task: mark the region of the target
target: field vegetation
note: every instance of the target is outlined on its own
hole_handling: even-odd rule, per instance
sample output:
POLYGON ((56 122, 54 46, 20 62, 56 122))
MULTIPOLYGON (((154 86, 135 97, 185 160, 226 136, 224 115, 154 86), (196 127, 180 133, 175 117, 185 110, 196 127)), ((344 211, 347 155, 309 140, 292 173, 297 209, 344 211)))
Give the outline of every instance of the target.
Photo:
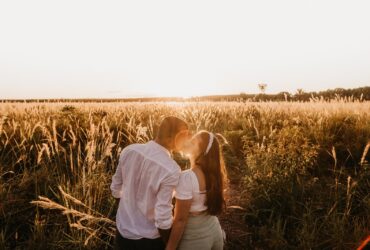
MULTIPOLYGON (((152 139, 162 118, 168 115, 176 115, 186 120, 194 131, 205 129, 222 134, 225 138, 223 149, 230 181, 228 189, 228 208, 221 220, 228 236, 226 249, 353 249, 370 234, 370 103, 365 101, 349 101, 339 100, 328 102, 313 98, 310 102, 237 102, 97 103, 0 103, 0 249, 111 249, 115 227, 115 201, 108 189, 117 164, 120 151, 130 143, 144 143, 152 139)), ((180 155, 173 155, 183 168, 189 167, 187 160, 180 155)))

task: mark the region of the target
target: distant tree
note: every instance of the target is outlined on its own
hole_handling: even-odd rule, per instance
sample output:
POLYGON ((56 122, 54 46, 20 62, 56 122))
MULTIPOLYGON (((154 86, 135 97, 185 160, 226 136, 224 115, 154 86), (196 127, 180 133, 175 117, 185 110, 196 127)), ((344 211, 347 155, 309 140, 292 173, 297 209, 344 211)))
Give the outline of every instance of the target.
POLYGON ((298 88, 300 89, 297 89, 295 95, 294 94, 294 99, 298 101, 306 101, 308 100, 310 95, 308 94, 310 93, 306 93, 302 88, 298 88))
POLYGON ((345 93, 347 91, 343 88, 335 88, 334 91, 335 93, 340 95, 345 93))
POLYGON ((249 97, 248 96, 245 92, 241 92, 240 94, 240 98, 243 100, 245 100, 249 97))
POLYGON ((266 90, 267 86, 268 85, 264 83, 260 83, 259 85, 258 83, 258 88, 259 88, 261 93, 264 94, 266 90))
POLYGON ((301 95, 304 94, 304 90, 300 88, 298 89, 297 89, 296 93, 297 95, 301 95))
POLYGON ((291 94, 289 92, 283 91, 284 92, 279 92, 278 94, 274 96, 274 98, 275 96, 274 101, 289 101, 291 98, 291 94))

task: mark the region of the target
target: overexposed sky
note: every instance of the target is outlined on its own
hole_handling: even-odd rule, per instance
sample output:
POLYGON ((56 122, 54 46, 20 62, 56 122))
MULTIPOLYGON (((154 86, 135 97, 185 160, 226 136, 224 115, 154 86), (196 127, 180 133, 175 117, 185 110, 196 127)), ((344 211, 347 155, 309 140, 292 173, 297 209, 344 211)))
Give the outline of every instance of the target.
POLYGON ((257 83, 268 83, 267 93, 286 91, 295 92, 298 87, 310 92, 336 87, 351 88, 370 85, 370 1, 310 0, 297 0, 211 1, 193 0, 179 1, 175 0, 165 1, 158 0, 104 1, 55 0, 36 1, 0 0, 0 98, 76 98, 101 97, 105 98, 151 96, 188 96, 214 94, 247 93, 258 93, 257 83))

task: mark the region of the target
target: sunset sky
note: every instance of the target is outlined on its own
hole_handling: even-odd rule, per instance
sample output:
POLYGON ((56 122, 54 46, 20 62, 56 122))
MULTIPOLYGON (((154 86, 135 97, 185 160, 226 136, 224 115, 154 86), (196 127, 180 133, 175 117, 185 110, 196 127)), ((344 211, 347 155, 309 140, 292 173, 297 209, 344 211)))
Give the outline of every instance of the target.
POLYGON ((55 1, 51 0, 43 1, 0 1, 0 98, 106 98, 152 96, 192 96, 213 94, 258 93, 257 83, 267 83, 267 93, 276 93, 282 91, 294 92, 299 88, 309 91, 323 90, 336 87, 351 88, 370 85, 370 1, 313 0, 249 1, 211 1, 193 0, 181 1, 140 0, 124 1, 55 1))

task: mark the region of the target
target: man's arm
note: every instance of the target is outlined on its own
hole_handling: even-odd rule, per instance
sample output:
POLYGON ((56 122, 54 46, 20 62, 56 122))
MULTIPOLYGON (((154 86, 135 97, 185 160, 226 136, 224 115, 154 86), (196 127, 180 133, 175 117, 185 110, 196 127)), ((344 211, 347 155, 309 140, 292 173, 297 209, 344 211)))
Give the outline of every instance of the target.
POLYGON ((172 198, 173 192, 178 182, 180 172, 176 172, 166 177, 162 182, 160 186, 159 190, 157 194, 157 201, 155 205, 155 224, 165 244, 167 244, 171 230, 171 228, 173 221, 172 211, 173 207, 172 202, 172 198))
POLYGON ((175 210, 175 216, 174 220, 173 225, 168 243, 166 247, 166 250, 176 250, 177 247, 179 243, 185 228, 188 218, 191 205, 192 201, 192 199, 184 200, 176 199, 175 210))
POLYGON ((193 192, 191 182, 192 184, 192 178, 189 172, 183 172, 180 177, 178 184, 175 191, 176 202, 175 207, 175 215, 169 240, 165 250, 175 250, 177 247, 184 231, 188 218, 193 196, 193 192))
POLYGON ((112 194, 113 197, 116 198, 116 204, 119 203, 120 197, 121 199, 122 191, 123 180, 122 171, 122 166, 124 155, 125 157, 124 151, 121 152, 119 160, 115 173, 112 178, 112 182, 110 186, 110 187, 112 194))

